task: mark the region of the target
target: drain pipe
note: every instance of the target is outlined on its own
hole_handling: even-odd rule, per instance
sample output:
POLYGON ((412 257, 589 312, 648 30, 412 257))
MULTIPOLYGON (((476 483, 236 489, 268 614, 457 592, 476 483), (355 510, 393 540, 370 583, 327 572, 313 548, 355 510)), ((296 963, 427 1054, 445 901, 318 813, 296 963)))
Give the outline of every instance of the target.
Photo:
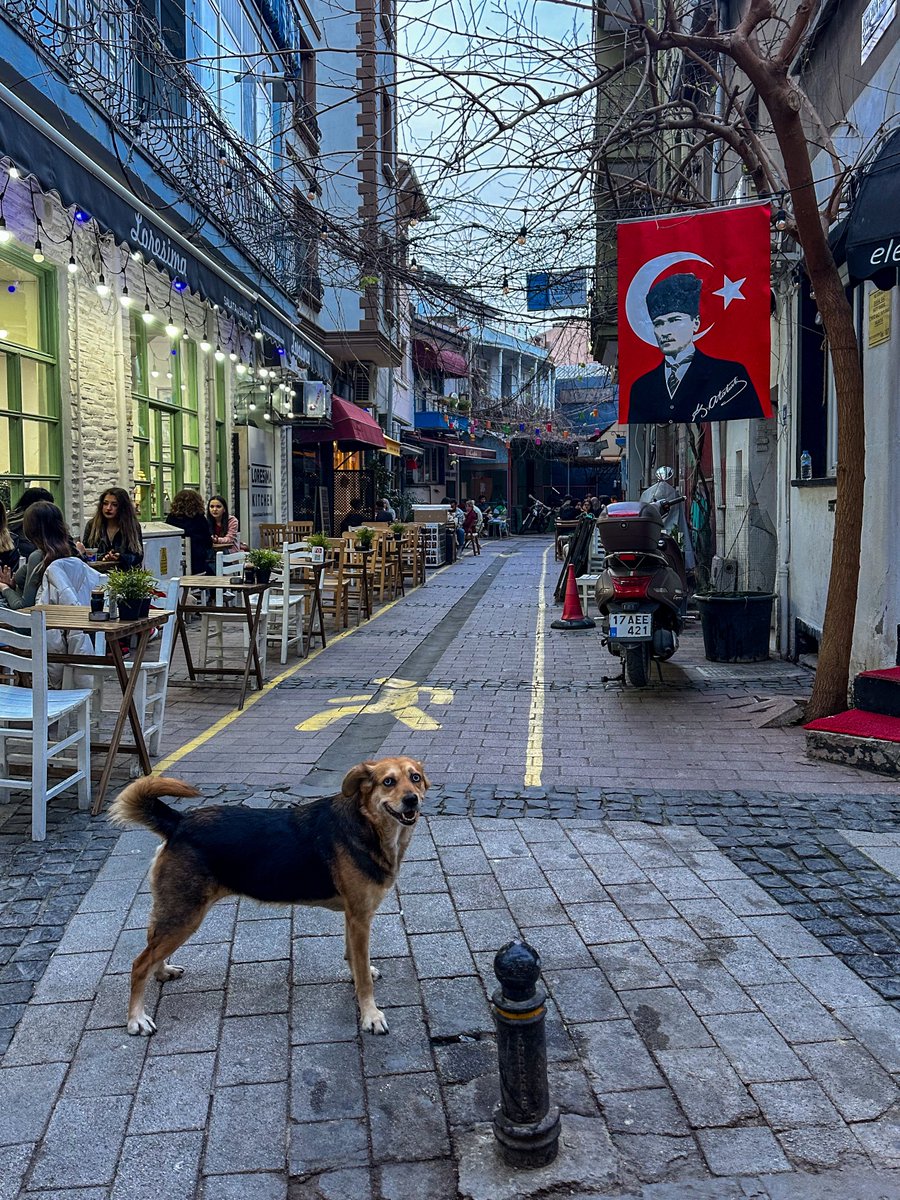
MULTIPOLYGON (((726 509, 724 493, 723 448, 722 423, 714 420, 711 424, 712 446, 712 461, 716 512, 715 530, 716 534, 716 554, 723 559, 725 555, 725 521, 726 509)), ((721 197, 721 180, 720 167, 722 155, 722 141, 718 139, 713 143, 712 154, 712 169, 710 195, 712 203, 717 203, 721 197)), ((715 97, 715 113, 717 120, 721 120, 724 113, 724 97, 722 87, 717 85, 715 97)), ((723 62, 720 54, 717 58, 717 70, 721 78, 723 62)))

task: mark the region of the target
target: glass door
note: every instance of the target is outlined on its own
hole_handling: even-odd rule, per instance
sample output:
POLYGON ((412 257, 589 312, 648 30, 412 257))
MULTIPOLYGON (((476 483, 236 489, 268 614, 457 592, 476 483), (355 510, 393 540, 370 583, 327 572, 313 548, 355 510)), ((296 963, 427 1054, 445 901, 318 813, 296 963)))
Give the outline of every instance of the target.
POLYGON ((149 425, 150 475, 152 486, 151 497, 152 517, 161 518, 169 511, 172 499, 178 489, 176 474, 175 448, 176 443, 174 432, 176 412, 150 405, 149 425))

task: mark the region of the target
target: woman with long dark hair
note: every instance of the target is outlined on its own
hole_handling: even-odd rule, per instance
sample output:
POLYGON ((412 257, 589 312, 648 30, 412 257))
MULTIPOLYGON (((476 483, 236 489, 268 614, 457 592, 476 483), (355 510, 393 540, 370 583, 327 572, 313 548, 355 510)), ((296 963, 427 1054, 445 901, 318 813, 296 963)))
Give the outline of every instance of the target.
POLYGON ((240 550, 238 521, 236 517, 230 516, 225 498, 220 495, 212 495, 209 500, 207 506, 207 517, 212 538, 213 553, 220 551, 231 554, 240 550))
POLYGON ((84 530, 82 542, 77 544, 81 552, 87 547, 95 550, 97 561, 115 564, 126 569, 137 567, 142 563, 144 552, 141 529, 131 496, 125 489, 114 487, 107 489, 101 494, 95 514, 84 530))
POLYGON ((5 567, 13 572, 18 571, 20 556, 18 537, 11 532, 9 528, 6 506, 0 500, 0 566, 5 567))
MULTIPOLYGON (((21 568, 14 574, 6 568, 0 569, 0 590, 9 608, 20 609, 35 604, 47 570, 55 561, 72 558, 81 563, 81 558, 73 543, 61 510, 50 501, 39 501, 27 507, 23 524, 24 538, 36 547, 21 568)), ((65 603, 80 603, 74 599, 65 603)))
POLYGON ((212 538, 204 504, 199 493, 193 489, 187 488, 180 491, 173 497, 170 510, 165 519, 166 523, 181 529, 190 542, 190 563, 189 574, 202 574, 209 573, 209 561, 212 550, 212 538))
POLYGON ((53 494, 43 487, 36 486, 27 488, 22 494, 17 503, 10 512, 8 520, 11 534, 18 539, 20 554, 27 558, 34 552, 35 548, 24 535, 23 526, 26 511, 33 504, 40 501, 54 502, 53 494))

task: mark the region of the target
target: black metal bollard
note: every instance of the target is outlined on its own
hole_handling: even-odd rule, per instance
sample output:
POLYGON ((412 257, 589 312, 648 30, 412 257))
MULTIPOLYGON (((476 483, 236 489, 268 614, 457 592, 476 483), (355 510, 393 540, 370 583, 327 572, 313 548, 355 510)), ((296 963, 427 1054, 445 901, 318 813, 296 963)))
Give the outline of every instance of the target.
POLYGON ((493 993, 492 1004, 497 1032, 501 1101, 494 1114, 493 1129, 503 1158, 511 1166, 522 1168, 545 1166, 557 1157, 560 1132, 559 1109, 549 1103, 545 1031, 545 993, 537 987, 541 964, 539 954, 527 943, 515 940, 502 947, 495 956, 494 971, 501 986, 493 993))

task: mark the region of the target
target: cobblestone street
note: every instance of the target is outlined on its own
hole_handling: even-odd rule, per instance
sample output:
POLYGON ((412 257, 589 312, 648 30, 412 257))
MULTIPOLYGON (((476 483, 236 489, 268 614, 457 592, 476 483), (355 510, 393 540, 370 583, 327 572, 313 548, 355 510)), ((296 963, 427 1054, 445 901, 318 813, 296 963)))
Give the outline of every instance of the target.
POLYGON ((548 539, 488 541, 483 556, 463 559, 302 663, 269 664, 270 685, 235 715, 233 688, 188 686, 178 651, 158 772, 193 782, 211 803, 290 806, 337 789, 346 770, 362 759, 403 753, 422 759, 433 784, 396 889, 375 919, 372 940, 389 1037, 359 1034, 339 915, 318 909, 276 910, 243 900, 220 901, 179 956, 184 978, 148 988, 148 1010, 160 1029, 151 1040, 125 1034, 129 964, 144 943, 149 903, 146 872, 158 839, 142 831, 123 834, 59 801, 50 805, 46 843, 28 841, 29 808, 18 796, 0 811, 0 1196, 87 1200, 444 1200, 519 1197, 649 1200, 900 1200, 900 786, 882 777, 805 759, 802 729, 765 723, 810 689, 810 673, 794 664, 710 665, 693 626, 659 682, 643 691, 623 687, 597 632, 552 631, 557 570, 548 539), (495 950, 519 934, 542 954, 552 1099, 564 1113, 561 1155, 550 1168, 513 1174, 494 1157, 489 1121, 497 1095, 496 1050, 489 1004, 495 950))

